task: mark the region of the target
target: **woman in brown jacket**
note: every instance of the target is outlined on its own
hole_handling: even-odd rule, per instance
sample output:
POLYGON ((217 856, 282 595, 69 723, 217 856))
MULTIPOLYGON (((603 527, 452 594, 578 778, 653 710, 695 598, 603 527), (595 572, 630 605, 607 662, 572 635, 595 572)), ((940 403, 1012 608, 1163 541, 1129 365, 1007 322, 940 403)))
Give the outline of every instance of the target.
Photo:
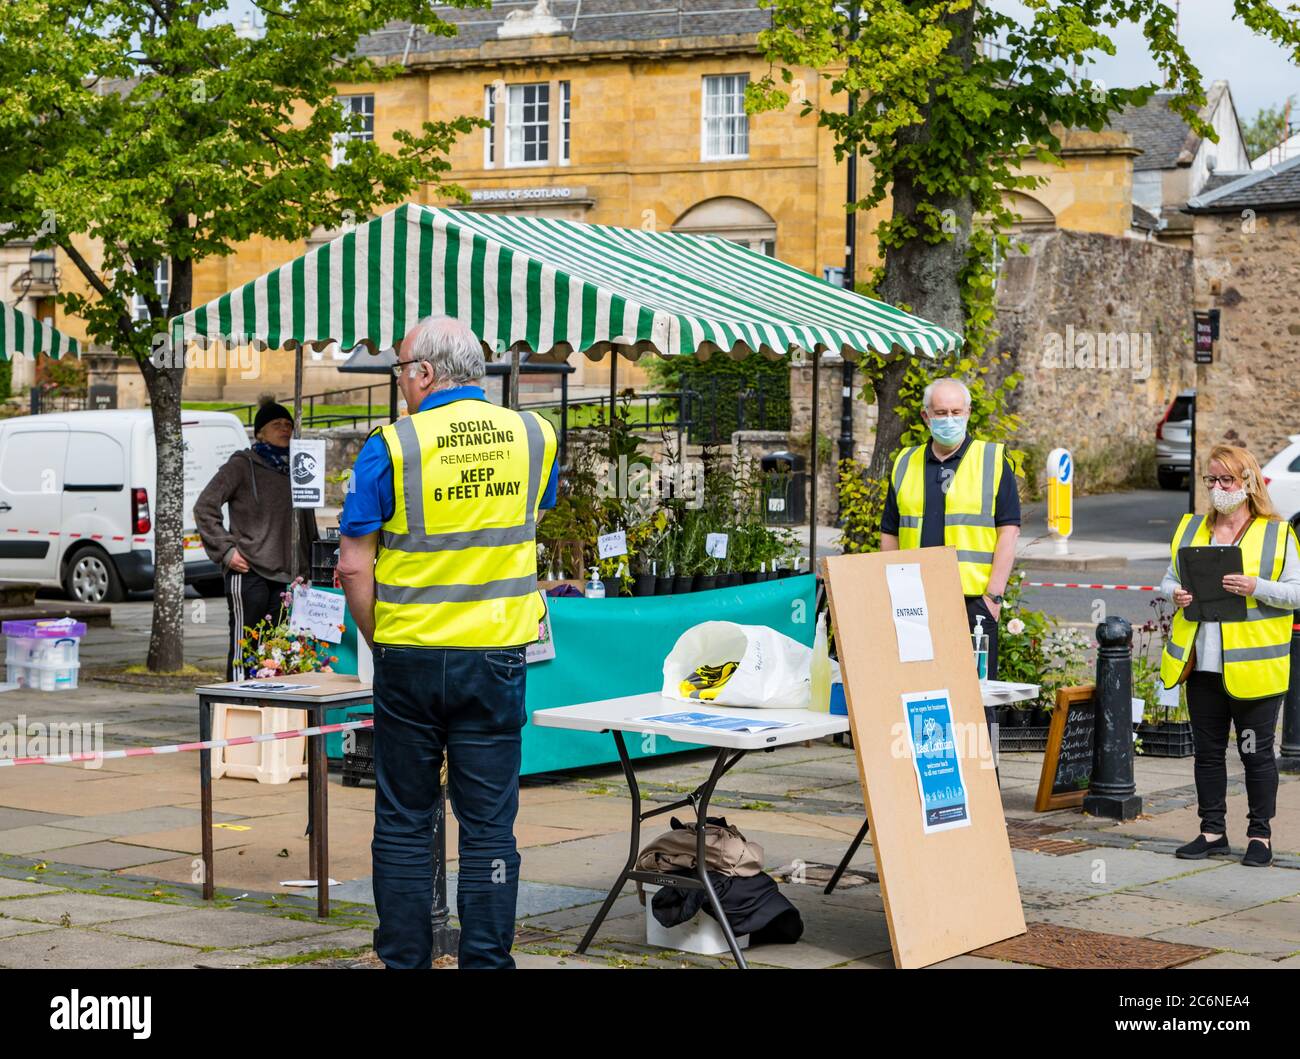
POLYGON ((289 475, 289 444, 293 429, 292 416, 284 406, 268 400, 259 407, 254 420, 254 442, 251 448, 234 452, 198 497, 194 506, 195 521, 207 555, 222 568, 230 615, 230 639, 227 663, 229 680, 246 679, 238 643, 246 629, 269 615, 273 619, 279 615, 281 596, 292 579, 295 565, 291 558, 291 521, 295 514, 300 520, 298 572, 307 575, 311 541, 318 537, 313 510, 292 508, 289 475), (229 508, 229 527, 223 519, 222 506, 229 508))

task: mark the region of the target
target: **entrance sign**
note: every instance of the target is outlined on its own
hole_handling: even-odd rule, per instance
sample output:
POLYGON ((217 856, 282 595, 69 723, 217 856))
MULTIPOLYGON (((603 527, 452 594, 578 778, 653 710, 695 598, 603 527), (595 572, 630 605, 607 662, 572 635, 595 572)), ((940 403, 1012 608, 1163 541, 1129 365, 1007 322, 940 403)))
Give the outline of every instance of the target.
POLYGON ((895 965, 907 968, 929 965, 1026 931, 976 670, 971 661, 970 633, 954 548, 927 548, 896 552, 831 556, 823 560, 854 745, 895 965), (920 704, 942 698, 946 707, 925 711, 940 729, 945 711, 955 769, 948 779, 936 771, 932 786, 951 788, 951 794, 934 804, 956 816, 961 805, 967 818, 958 826, 932 827, 923 797, 925 767, 946 757, 918 759, 906 721, 905 699, 920 704), (887 570, 900 564, 917 564, 924 593, 933 658, 903 663, 888 646, 897 636, 887 570))
POLYGON ((914 563, 891 563, 885 570, 892 608, 900 662, 927 661, 933 659, 934 653, 924 589, 919 565, 914 563))

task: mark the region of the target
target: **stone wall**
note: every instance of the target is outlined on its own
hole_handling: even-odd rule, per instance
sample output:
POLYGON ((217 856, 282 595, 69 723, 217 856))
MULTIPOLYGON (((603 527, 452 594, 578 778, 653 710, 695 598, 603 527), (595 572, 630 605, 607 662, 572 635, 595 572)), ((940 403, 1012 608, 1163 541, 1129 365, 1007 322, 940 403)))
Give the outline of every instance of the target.
MULTIPOLYGON (((1200 215, 1195 218, 1194 251, 1196 258, 1195 309, 1220 309, 1220 330, 1210 365, 1197 365, 1196 474, 1205 473, 1207 455, 1214 444, 1224 442, 1249 448, 1262 465, 1288 444, 1289 435, 1297 431, 1296 349, 1300 342, 1300 255, 1300 211, 1200 215)), ((1193 475, 1198 491, 1197 510, 1206 510, 1205 490, 1193 475)))
POLYGON ((1012 396, 1011 406, 1021 417, 1018 447, 1028 449, 1041 484, 1042 457, 1054 446, 1070 448, 1079 472, 1076 489, 1095 491, 1119 485, 1154 486, 1155 427, 1172 397, 1194 383, 1191 346, 1192 254, 1153 242, 1061 230, 1026 235, 1027 253, 1015 253, 1005 263, 999 277, 996 348, 1012 353, 1011 366, 1025 377, 1012 396))
MULTIPOLYGON (((838 478, 839 442, 842 431, 843 359, 837 355, 825 354, 822 359, 819 374, 819 434, 823 440, 819 456, 818 508, 819 525, 836 524, 838 510, 837 482, 838 478)), ((810 426, 812 418, 812 362, 791 365, 790 388, 791 426, 789 441, 791 450, 802 454, 811 470, 810 426)), ((875 438, 876 407, 856 398, 863 385, 862 373, 855 370, 852 383, 854 458, 866 462, 870 457, 875 438)))

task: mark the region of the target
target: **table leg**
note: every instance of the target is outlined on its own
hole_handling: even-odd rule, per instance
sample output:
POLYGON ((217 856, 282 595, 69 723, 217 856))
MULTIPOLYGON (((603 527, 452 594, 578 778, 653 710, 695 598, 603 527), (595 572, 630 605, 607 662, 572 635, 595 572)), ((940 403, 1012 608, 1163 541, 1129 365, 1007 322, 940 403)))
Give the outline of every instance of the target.
POLYGON ((699 800, 696 808, 697 830, 696 872, 714 912, 717 921, 723 932, 739 969, 747 969, 747 964, 719 899, 708 877, 705 842, 708 804, 716 784, 723 774, 743 756, 743 752, 739 752, 728 762, 726 749, 720 749, 709 779, 696 792, 699 800))
MULTIPOLYGON (((318 918, 329 918, 329 873, 327 804, 328 766, 326 755, 325 735, 309 736, 309 766, 312 775, 309 781, 313 811, 312 830, 313 836, 315 876, 317 882, 318 918)), ((325 724, 325 711, 322 707, 319 711, 319 718, 313 718, 312 725, 325 724)))
MULTIPOLYGON (((201 836, 203 871, 202 894, 204 900, 212 900, 214 896, 214 855, 212 831, 213 827, 211 759, 211 749, 200 749, 201 815, 201 836)), ((199 696, 199 738, 202 743, 212 739, 212 703, 207 698, 199 696)))
POLYGON ((860 847, 869 829, 869 821, 865 819, 863 824, 852 841, 846 853, 837 867, 823 892, 828 895, 833 892, 846 869, 860 847))
POLYGON ((617 898, 634 867, 639 853, 641 816, 639 788, 628 755, 622 733, 616 730, 613 734, 624 775, 629 787, 632 804, 630 842, 628 858, 595 918, 584 935, 576 950, 578 954, 584 954, 617 898))

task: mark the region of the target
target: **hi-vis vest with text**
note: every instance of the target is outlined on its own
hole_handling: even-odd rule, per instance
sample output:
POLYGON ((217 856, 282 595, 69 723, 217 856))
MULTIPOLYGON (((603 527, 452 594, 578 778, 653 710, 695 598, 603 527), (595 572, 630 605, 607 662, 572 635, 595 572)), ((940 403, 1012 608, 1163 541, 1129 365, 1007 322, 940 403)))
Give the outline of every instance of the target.
MULTIPOLYGON (((972 440, 960 461, 945 497, 945 545, 957 549, 963 595, 981 596, 987 592, 997 540, 994 506, 1005 463, 1004 446, 999 443, 972 440)), ((903 450, 896 458, 891 477, 899 509, 899 548, 920 548, 925 501, 925 446, 913 446, 903 450)))
MULTIPOLYGON (((1246 620, 1220 623, 1224 687, 1228 694, 1239 699, 1257 699, 1283 694, 1288 690, 1293 613, 1258 603, 1253 597, 1246 597, 1246 620)), ((1295 532, 1283 521, 1254 518, 1240 542, 1244 575, 1274 580, 1279 579, 1287 553, 1288 540, 1295 532)), ((1166 689, 1178 684, 1190 662, 1199 623, 1187 620, 1181 607, 1174 614, 1170 636, 1162 655, 1160 676, 1166 689)), ((1171 543, 1172 561, 1176 575, 1180 548, 1211 545, 1211 532, 1204 515, 1184 515, 1171 543)))
POLYGON ((477 648, 513 647, 536 641, 544 604, 537 589, 536 522, 541 493, 557 454, 554 427, 540 416, 471 399, 456 401, 410 415, 380 429, 392 462, 395 499, 393 516, 383 523, 376 566, 375 642, 382 645, 477 648))

